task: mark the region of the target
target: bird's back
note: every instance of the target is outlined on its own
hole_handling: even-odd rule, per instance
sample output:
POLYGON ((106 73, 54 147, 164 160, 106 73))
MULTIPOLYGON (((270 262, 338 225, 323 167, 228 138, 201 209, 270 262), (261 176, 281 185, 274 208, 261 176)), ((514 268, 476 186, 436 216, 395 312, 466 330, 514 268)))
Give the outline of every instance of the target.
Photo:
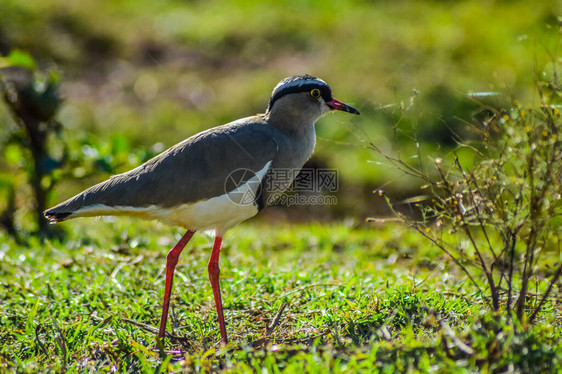
MULTIPOLYGON (((168 208, 182 204, 193 203, 225 194, 227 177, 236 169, 247 169, 256 173, 264 168, 265 164, 275 159, 278 149, 272 130, 264 121, 261 115, 244 119, 208 130, 198 134, 179 143, 135 169, 115 176, 90 188, 45 212, 46 216, 55 222, 80 216, 103 215, 103 210, 99 207, 107 207, 107 215, 119 215, 118 207, 127 207, 140 209, 152 206, 168 208), (93 214, 87 214, 89 209, 93 214), (99 208, 92 211, 92 207, 99 208)), ((123 214, 135 215, 122 210, 123 214)), ((250 178, 252 174, 246 174, 245 178, 250 178)), ((243 183, 245 179, 236 182, 243 183)))

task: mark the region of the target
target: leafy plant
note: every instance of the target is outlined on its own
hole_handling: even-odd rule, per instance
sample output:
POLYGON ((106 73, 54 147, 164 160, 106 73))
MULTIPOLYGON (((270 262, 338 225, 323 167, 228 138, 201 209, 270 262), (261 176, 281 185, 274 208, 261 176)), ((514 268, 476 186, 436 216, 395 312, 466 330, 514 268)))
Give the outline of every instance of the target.
POLYGON ((5 198, 0 215, 0 224, 9 234, 23 238, 21 226, 28 222, 34 222, 38 234, 42 237, 53 234, 53 230, 44 217, 43 213, 56 184, 65 180, 78 180, 102 173, 113 174, 133 168, 146 161, 162 150, 162 144, 158 143, 147 149, 132 149, 125 135, 117 133, 102 139, 90 133, 65 132, 61 123, 56 120, 56 114, 62 105, 62 101, 59 95, 59 76, 52 72, 46 76, 40 72, 34 59, 27 53, 15 49, 9 56, 0 59, 0 90, 14 120, 15 126, 5 126, 8 130, 6 138, 0 141, 3 151, 0 155, 0 196, 5 198), (29 211, 33 212, 33 218, 18 219, 18 216, 26 216, 29 211), (26 188, 29 184, 31 191, 26 188))
MULTIPOLYGON (((48 233, 48 222, 43 216, 49 191, 53 188, 55 181, 52 177, 52 173, 61 163, 62 159, 55 159, 51 154, 48 143, 51 134, 60 133, 61 126, 54 118, 62 102, 59 93, 59 79, 55 73, 51 73, 45 79, 37 70, 36 64, 31 56, 23 52, 16 50, 0 61, 0 88, 4 101, 8 107, 18 127, 11 132, 4 146, 4 159, 18 169, 23 168, 32 190, 33 200, 32 204, 38 231, 42 237, 48 233)), ((2 225, 12 234, 16 234, 16 225, 14 221, 16 182, 8 180, 4 183, 8 191, 8 204, 2 216, 2 225)))
POLYGON ((556 288, 562 272, 562 264, 559 259, 562 228, 562 146, 560 138, 562 123, 559 107, 562 90, 555 72, 551 81, 536 83, 540 103, 537 107, 521 105, 516 99, 509 108, 499 109, 485 107, 479 117, 479 122, 472 125, 477 139, 460 144, 448 157, 433 159, 434 170, 429 171, 421 164, 413 166, 401 158, 386 155, 372 143, 371 148, 380 153, 392 164, 407 174, 424 180, 428 196, 412 200, 419 209, 421 217, 417 219, 396 210, 388 197, 387 202, 398 219, 428 239, 446 254, 482 293, 491 309, 495 311, 504 310, 509 316, 513 312, 520 321, 534 321, 556 288))

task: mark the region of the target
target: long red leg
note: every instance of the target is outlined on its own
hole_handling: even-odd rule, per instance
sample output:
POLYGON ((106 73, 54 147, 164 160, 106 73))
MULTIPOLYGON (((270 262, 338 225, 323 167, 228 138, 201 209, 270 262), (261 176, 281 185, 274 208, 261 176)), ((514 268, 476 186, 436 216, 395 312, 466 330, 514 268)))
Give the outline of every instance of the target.
POLYGON ((222 237, 217 235, 215 239, 210 260, 208 265, 208 269, 209 277, 212 287, 215 302, 216 306, 222 340, 225 344, 229 342, 228 341, 225 324, 222 303, 219 280, 219 276, 220 272, 219 264, 220 246, 221 248, 222 237))
POLYGON ((169 306, 172 286, 173 281, 174 271, 181 253, 195 232, 195 231, 188 230, 174 247, 170 251, 167 256, 166 269, 166 274, 164 298, 160 325, 158 337, 163 339, 165 332, 169 306))

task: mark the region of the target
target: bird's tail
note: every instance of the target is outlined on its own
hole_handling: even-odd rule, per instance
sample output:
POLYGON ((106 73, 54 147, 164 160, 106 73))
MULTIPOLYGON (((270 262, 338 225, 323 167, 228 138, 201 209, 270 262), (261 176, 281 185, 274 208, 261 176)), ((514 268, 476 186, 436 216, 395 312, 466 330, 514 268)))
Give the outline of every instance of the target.
POLYGON ((110 179, 89 188, 49 209, 44 212, 45 217, 53 224, 73 218, 88 216, 95 216, 104 215, 104 212, 95 211, 90 214, 83 211, 87 208, 97 204, 103 204, 103 193, 104 187, 110 185, 113 179, 110 179))
POLYGON ((68 207, 61 204, 58 205, 45 211, 44 214, 51 224, 55 224, 56 223, 61 222, 69 218, 74 212, 67 209, 68 207))
POLYGON ((86 193, 88 190, 83 192, 66 200, 51 208, 46 210, 44 213, 45 217, 49 220, 51 224, 57 223, 80 215, 80 211, 87 205, 86 193))

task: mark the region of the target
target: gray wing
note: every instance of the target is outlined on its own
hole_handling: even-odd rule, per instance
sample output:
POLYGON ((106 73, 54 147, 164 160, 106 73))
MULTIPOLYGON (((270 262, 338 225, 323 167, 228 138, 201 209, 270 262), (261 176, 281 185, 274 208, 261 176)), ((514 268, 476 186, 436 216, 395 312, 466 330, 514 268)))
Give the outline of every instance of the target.
POLYGON ((227 178, 237 169, 247 169, 253 173, 237 174, 238 182, 243 182, 251 177, 276 157, 278 147, 270 127, 266 125, 260 117, 252 117, 202 132, 174 146, 140 166, 128 172, 113 177, 88 189, 83 192, 45 212, 46 216, 54 221, 63 220, 77 210, 94 205, 144 207, 152 205, 167 207, 212 198, 226 193, 228 188, 227 178))

